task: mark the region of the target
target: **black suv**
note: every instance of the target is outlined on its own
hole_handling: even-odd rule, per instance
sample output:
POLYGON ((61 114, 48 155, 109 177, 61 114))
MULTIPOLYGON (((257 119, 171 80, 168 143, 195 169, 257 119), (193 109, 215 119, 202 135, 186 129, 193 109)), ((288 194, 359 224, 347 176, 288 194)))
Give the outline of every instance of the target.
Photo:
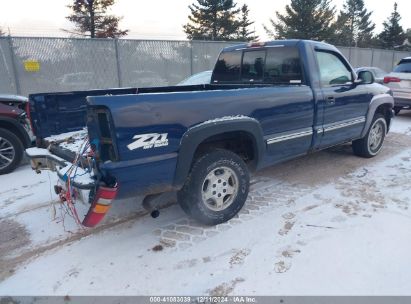
POLYGON ((28 99, 24 97, 11 95, 0 95, 0 175, 8 173, 14 170, 20 163, 23 157, 24 150, 30 146, 34 138, 29 121, 27 118, 26 109, 28 106, 28 99))

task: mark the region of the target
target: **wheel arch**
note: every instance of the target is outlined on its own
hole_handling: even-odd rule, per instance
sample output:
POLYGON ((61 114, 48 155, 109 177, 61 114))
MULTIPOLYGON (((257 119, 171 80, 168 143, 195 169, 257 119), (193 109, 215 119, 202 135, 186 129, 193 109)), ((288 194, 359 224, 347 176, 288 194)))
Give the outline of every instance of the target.
POLYGON ((202 146, 202 144, 206 144, 215 138, 219 138, 221 140, 228 138, 232 139, 232 136, 236 134, 243 134, 252 142, 253 160, 249 165, 250 170, 253 171, 259 168, 259 165, 263 157, 264 149, 263 133, 260 125, 258 121, 249 117, 232 117, 234 118, 217 120, 205 122, 191 128, 185 133, 181 139, 177 162, 176 171, 174 179, 174 187, 178 189, 182 187, 188 175, 196 154, 202 146))
POLYGON ((0 119, 0 128, 7 130, 11 132, 17 136, 20 140, 25 148, 26 148, 30 147, 31 141, 27 133, 23 127, 15 120, 10 118, 2 117, 0 119))
POLYGON ((385 117, 387 124, 387 132, 389 129, 391 120, 394 115, 393 114, 394 100, 392 96, 388 94, 383 94, 373 97, 371 102, 366 116, 366 122, 363 131, 362 130, 361 138, 365 137, 372 123, 374 117, 376 113, 381 113, 385 117))

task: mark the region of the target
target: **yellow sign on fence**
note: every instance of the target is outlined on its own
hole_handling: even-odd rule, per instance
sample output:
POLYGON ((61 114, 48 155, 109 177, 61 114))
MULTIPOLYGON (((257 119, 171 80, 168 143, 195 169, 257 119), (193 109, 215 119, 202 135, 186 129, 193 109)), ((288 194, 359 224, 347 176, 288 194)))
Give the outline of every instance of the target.
POLYGON ((24 63, 24 67, 27 72, 36 72, 40 71, 40 65, 39 61, 35 60, 26 60, 22 63, 24 63))

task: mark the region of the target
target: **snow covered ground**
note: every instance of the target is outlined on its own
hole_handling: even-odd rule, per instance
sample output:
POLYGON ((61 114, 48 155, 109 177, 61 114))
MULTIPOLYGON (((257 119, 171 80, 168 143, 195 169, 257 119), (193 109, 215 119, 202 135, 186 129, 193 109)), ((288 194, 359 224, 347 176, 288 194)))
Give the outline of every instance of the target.
POLYGON ((56 196, 52 190, 55 179, 54 173, 37 175, 25 164, 11 174, 0 177, 0 295, 245 295, 411 295, 411 208, 411 112, 404 111, 395 121, 382 152, 378 157, 368 160, 352 156, 350 145, 335 148, 272 167, 255 176, 249 198, 240 215, 228 223, 214 227, 204 227, 189 220, 176 204, 162 210, 160 217, 154 220, 141 209, 141 199, 117 202, 110 212, 110 216, 98 229, 84 230, 76 226, 73 219, 63 216, 56 196))

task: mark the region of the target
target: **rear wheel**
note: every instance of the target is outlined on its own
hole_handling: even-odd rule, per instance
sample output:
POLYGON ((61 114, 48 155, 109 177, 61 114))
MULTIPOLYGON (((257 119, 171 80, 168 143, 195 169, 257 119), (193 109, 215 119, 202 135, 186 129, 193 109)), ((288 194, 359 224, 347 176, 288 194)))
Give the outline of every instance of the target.
POLYGON ((354 141, 352 145, 354 153, 359 156, 367 158, 371 158, 377 155, 381 151, 383 144, 387 131, 387 123, 383 115, 377 113, 374 118, 370 128, 364 138, 354 141))
POLYGON ((217 149, 207 153, 196 160, 192 168, 184 186, 178 193, 178 200, 181 207, 189 216, 202 223, 208 225, 216 225, 227 221, 236 215, 242 208, 247 198, 249 189, 249 175, 247 166, 239 156, 232 152, 220 149, 217 149))
POLYGON ((23 156, 24 146, 20 139, 13 133, 5 129, 0 129, 0 175, 8 173, 14 170, 19 164, 23 156))

